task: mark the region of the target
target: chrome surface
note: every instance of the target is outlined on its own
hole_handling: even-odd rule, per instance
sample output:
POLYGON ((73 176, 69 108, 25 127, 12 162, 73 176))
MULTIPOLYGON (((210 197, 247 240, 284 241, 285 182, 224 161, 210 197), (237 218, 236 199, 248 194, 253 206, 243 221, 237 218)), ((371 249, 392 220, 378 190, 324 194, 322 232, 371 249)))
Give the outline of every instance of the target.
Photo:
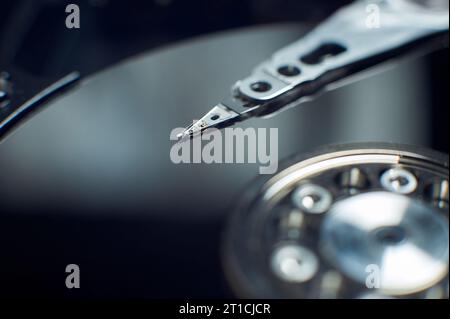
POLYGON ((300 210, 309 213, 316 214, 320 214, 326 212, 332 204, 333 200, 332 196, 329 191, 322 187, 317 185, 309 184, 304 184, 297 188, 293 193, 292 197, 295 204, 300 210))
POLYGON ((436 33, 448 31, 449 25, 449 16, 448 7, 438 6, 428 6, 418 5, 411 1, 395 1, 381 1, 374 5, 378 7, 381 25, 372 27, 367 24, 368 18, 368 3, 364 1, 356 1, 352 4, 340 10, 305 37, 286 48, 274 54, 271 60, 263 63, 255 69, 252 76, 238 82, 239 93, 245 97, 261 102, 272 100, 302 85, 311 86, 311 82, 319 82, 318 86, 324 88, 336 81, 335 76, 323 77, 332 71, 344 74, 336 76, 339 81, 350 73, 354 73, 353 69, 363 70, 378 63, 374 58, 380 55, 436 33), (343 48, 343 52, 334 56, 325 57, 323 61, 313 64, 302 63, 301 57, 305 56, 327 43, 335 44, 343 48), (279 72, 279 68, 286 65, 298 68, 302 72, 294 76, 284 76, 279 72), (252 88, 252 84, 261 81, 267 82, 272 87, 268 90, 263 92, 256 92, 252 88))
MULTIPOLYGON (((247 104, 248 110, 236 110, 224 103, 224 105, 240 115, 231 119, 225 118, 217 123, 202 121, 193 125, 201 130, 212 127, 229 126, 253 116, 265 116, 277 114, 281 111, 312 100, 322 92, 332 90, 373 74, 372 67, 397 57, 410 53, 415 53, 417 48, 426 48, 431 51, 437 46, 443 47, 442 34, 448 34, 449 26, 449 7, 441 0, 436 1, 384 0, 369 4, 367 1, 359 0, 341 9, 303 38, 276 52, 270 59, 259 64, 248 78, 237 81, 232 90, 234 98, 242 100, 242 104, 247 104), (371 14, 377 14, 378 19, 373 26, 369 20, 371 14)), ((190 127, 183 133, 189 137, 190 127)))
POLYGON ((379 269, 379 290, 383 293, 391 295, 405 295, 429 288, 444 278, 448 271, 449 245, 449 231, 448 221, 438 212, 428 205, 401 195, 384 192, 372 192, 354 196, 335 203, 328 213, 323 223, 320 239, 324 250, 323 254, 327 258, 348 276, 364 284, 368 275, 366 268, 370 265, 376 265, 379 269))
POLYGON ((296 283, 305 282, 309 280, 317 273, 319 267, 319 263, 313 252, 303 247, 293 244, 277 248, 272 255, 272 262, 271 260, 273 271, 283 280, 296 283))
POLYGON ((245 194, 236 209, 234 218, 228 229, 227 244, 228 260, 225 265, 233 287, 245 297, 294 298, 448 298, 449 231, 448 208, 448 156, 401 145, 357 145, 325 148, 320 152, 291 161, 276 175, 258 183, 245 194), (312 253, 317 259, 317 269, 312 276, 308 267, 302 268, 301 253, 292 247, 301 247, 312 253), (291 247, 279 257, 278 252, 279 247, 291 247))
POLYGON ((383 173, 380 179, 381 185, 387 190, 398 193, 403 194, 409 194, 413 192, 417 189, 418 183, 417 178, 410 172, 404 169, 396 168, 392 168, 394 169, 390 169, 383 173))

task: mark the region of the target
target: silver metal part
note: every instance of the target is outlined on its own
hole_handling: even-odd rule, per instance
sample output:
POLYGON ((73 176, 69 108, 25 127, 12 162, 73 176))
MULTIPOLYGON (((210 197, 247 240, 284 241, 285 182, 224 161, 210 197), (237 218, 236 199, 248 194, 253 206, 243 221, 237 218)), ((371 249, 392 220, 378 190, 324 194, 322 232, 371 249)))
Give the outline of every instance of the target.
POLYGON ((381 56, 436 33, 448 31, 449 24, 448 1, 437 1, 442 5, 433 5, 434 1, 420 1, 426 5, 411 1, 386 0, 377 2, 370 7, 367 1, 356 1, 352 4, 343 8, 305 37, 286 48, 276 53, 270 60, 263 63, 255 69, 251 76, 239 82, 237 86, 240 94, 246 98, 260 102, 266 102, 277 98, 290 91, 303 85, 311 86, 315 82, 317 87, 324 88, 338 80, 342 80, 350 74, 366 69, 379 63, 381 56), (270 89, 262 92, 253 90, 251 85, 262 81, 270 85, 270 89), (301 70, 298 74, 289 76, 283 75, 280 69, 287 66, 301 70), (379 21, 370 21, 370 13, 377 14, 379 21))
POLYGON ((300 210, 306 212, 306 213, 319 214, 326 212, 332 204, 333 200, 332 196, 329 191, 322 187, 317 185, 310 184, 306 184, 301 186, 293 193, 292 197, 295 204, 300 210))
POLYGON ((283 217, 280 222, 280 229, 287 234, 287 238, 295 239, 300 237, 302 229, 303 229, 305 217, 303 213, 303 212, 300 211, 296 209, 294 209, 284 216, 283 217))
POLYGON ((445 208, 448 207, 449 201, 449 181, 447 180, 441 180, 431 184, 427 190, 428 194, 427 193, 428 198, 434 202, 437 206, 441 208, 445 208))
POLYGON ((12 86, 9 80, 9 74, 8 74, 4 72, 0 73, 0 109, 6 106, 7 105, 11 94, 12 88, 12 86))
POLYGON ((238 118, 241 115, 221 104, 219 104, 198 121, 194 122, 191 126, 187 127, 185 131, 177 136, 180 139, 182 139, 197 135, 208 128, 217 127, 220 125, 238 118))
POLYGON ((387 190, 401 194, 409 194, 413 192, 417 189, 418 182, 415 176, 410 172, 404 169, 394 168, 395 169, 390 169, 383 173, 380 179, 382 186, 387 190))
POLYGON ((229 97, 217 105, 199 120, 195 122, 184 130, 178 137, 180 139, 188 138, 197 135, 206 130, 212 128, 220 128, 234 125, 235 123, 243 120, 251 115, 256 110, 261 106, 257 105, 248 105, 242 101, 232 97, 229 97))
MULTIPOLYGON (((409 52, 429 41, 449 32, 449 18, 448 1, 444 0, 382 0, 372 3, 360 0, 340 10, 302 39, 275 53, 270 60, 264 62, 257 66, 249 77, 239 81, 234 86, 232 99, 242 101, 237 108, 227 103, 221 103, 222 107, 239 114, 230 121, 227 117, 216 122, 203 121, 208 114, 194 127, 201 130, 211 127, 220 127, 232 125, 251 116, 267 116, 310 100, 323 91, 331 90, 355 80, 353 76, 393 58, 409 52)), ((184 135, 189 136, 189 127, 184 135)))
POLYGON ((276 175, 270 178, 255 182, 255 187, 249 189, 238 206, 227 236, 226 267, 229 279, 239 296, 255 298, 448 298, 449 232, 448 205, 438 204, 448 201, 448 156, 424 150, 396 145, 364 145, 331 147, 321 152, 292 161, 276 175), (358 187, 356 192, 349 192, 349 187, 358 187))
POLYGON ((24 120, 30 114, 44 105, 44 102, 62 93, 67 89, 79 81, 81 75, 77 72, 73 72, 61 77, 42 78, 31 75, 12 67, 8 72, 0 72, 0 143, 11 133, 13 127, 24 120))
POLYGON ((368 273, 372 271, 374 276, 379 276, 374 283, 383 293, 391 295, 405 295, 429 288, 444 278, 448 271, 449 245, 448 240, 449 236, 448 221, 431 207, 401 195, 384 192, 373 192, 354 196, 338 202, 331 208, 324 221, 321 233, 321 240, 324 247, 324 255, 343 272, 348 276, 365 285, 368 273))
POLYGON ((303 247, 294 244, 280 247, 276 249, 272 256, 272 267, 277 276, 283 280, 298 283, 309 281, 317 272, 319 267, 319 263, 313 252, 303 247))
POLYGON ((355 167, 352 168, 343 172, 339 177, 340 186, 349 189, 350 192, 354 193, 360 190, 365 188, 367 185, 367 178, 364 173, 359 168, 355 167))

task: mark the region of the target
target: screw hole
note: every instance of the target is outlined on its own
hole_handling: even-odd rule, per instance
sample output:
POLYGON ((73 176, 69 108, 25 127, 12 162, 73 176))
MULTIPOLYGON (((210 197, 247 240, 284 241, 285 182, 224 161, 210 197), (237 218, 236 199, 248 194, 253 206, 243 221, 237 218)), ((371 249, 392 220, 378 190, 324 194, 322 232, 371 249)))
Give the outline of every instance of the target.
POLYGON ((388 245, 396 245, 402 243, 406 238, 407 237, 406 232, 402 227, 396 226, 391 226, 389 227, 384 227, 380 229, 375 232, 375 235, 377 239, 381 244, 388 245))
POLYGON ((8 99, 8 95, 7 92, 6 92, 2 90, 0 90, 0 102, 3 102, 7 100, 8 99))
POLYGON ((289 77, 297 76, 300 75, 301 72, 299 68, 295 66, 290 65, 286 65, 279 68, 278 71, 281 75, 289 77))
POLYGON ((301 58, 301 62, 310 65, 316 65, 321 63, 329 58, 335 57, 344 53, 347 51, 347 48, 340 44, 336 43, 324 43, 318 48, 310 53, 306 55, 301 58))
POLYGON ((251 85, 251 89, 256 92, 263 93, 268 91, 271 90, 272 86, 267 82, 262 81, 254 83, 251 85))

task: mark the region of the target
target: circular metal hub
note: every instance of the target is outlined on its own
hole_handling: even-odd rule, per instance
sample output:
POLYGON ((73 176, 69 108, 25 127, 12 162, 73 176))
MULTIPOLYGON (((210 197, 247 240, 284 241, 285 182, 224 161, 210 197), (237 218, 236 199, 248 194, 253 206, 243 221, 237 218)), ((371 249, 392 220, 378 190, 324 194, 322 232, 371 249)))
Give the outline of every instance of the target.
POLYGON ((323 245, 323 254, 330 262, 334 264, 347 276, 365 285, 368 275, 365 268, 372 266, 378 268, 379 288, 392 295, 403 295, 416 292, 429 287, 443 278, 447 274, 449 242, 448 220, 434 208, 419 201, 401 195, 384 192, 370 192, 344 199, 336 203, 330 210, 323 223, 320 239, 323 245))
POLYGON ((310 155, 296 158, 285 165, 276 176, 258 180, 237 207, 227 233, 224 258, 227 275, 238 296, 257 298, 448 298, 449 225, 448 218, 448 158, 439 153, 396 145, 373 145, 369 144, 334 148, 310 155))

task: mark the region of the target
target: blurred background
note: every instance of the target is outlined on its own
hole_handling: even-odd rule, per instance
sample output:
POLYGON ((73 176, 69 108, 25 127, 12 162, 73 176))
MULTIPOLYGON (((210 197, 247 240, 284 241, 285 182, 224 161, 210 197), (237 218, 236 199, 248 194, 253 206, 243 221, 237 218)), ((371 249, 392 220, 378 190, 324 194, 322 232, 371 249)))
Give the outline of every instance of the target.
POLYGON ((201 0, 134 0, 130 2, 107 0, 62 1, 58 0, 18 1, 7 0, 2 2, 0 17, 1 42, 0 61, 17 64, 32 72, 45 75, 52 75, 71 71, 75 69, 85 74, 89 74, 124 58, 162 45, 212 32, 252 25, 292 21, 315 23, 325 18, 343 4, 350 3, 350 0, 339 0, 319 1, 314 4, 308 1, 282 0, 277 1, 271 0, 219 0, 215 1, 201 0), (71 3, 76 3, 81 8, 83 24, 80 30, 70 30, 60 27, 65 20, 65 7, 71 3))
MULTIPOLYGON (((233 297, 223 273, 221 249, 223 232, 234 203, 258 172, 258 165, 174 165, 170 160, 170 130, 187 124, 196 116, 200 116, 227 93, 231 85, 276 50, 294 41, 348 1, 254 0, 196 0, 110 1, 106 0, 72 1, 81 7, 81 27, 78 31, 64 28, 66 1, 40 1, 8 0, 2 2, 0 13, 0 72, 14 67, 38 77, 58 77, 78 70, 84 79, 77 87, 47 105, 0 145, 0 296, 167 298, 233 297), (81 269, 81 289, 69 290, 64 285, 66 264, 77 263, 81 269)), ((256 119, 242 125, 246 127, 279 127, 279 155, 281 159, 331 143, 376 141, 405 143, 428 147, 448 153, 448 50, 442 50, 417 59, 402 62, 399 66, 326 95, 315 101, 267 120, 256 119)))

